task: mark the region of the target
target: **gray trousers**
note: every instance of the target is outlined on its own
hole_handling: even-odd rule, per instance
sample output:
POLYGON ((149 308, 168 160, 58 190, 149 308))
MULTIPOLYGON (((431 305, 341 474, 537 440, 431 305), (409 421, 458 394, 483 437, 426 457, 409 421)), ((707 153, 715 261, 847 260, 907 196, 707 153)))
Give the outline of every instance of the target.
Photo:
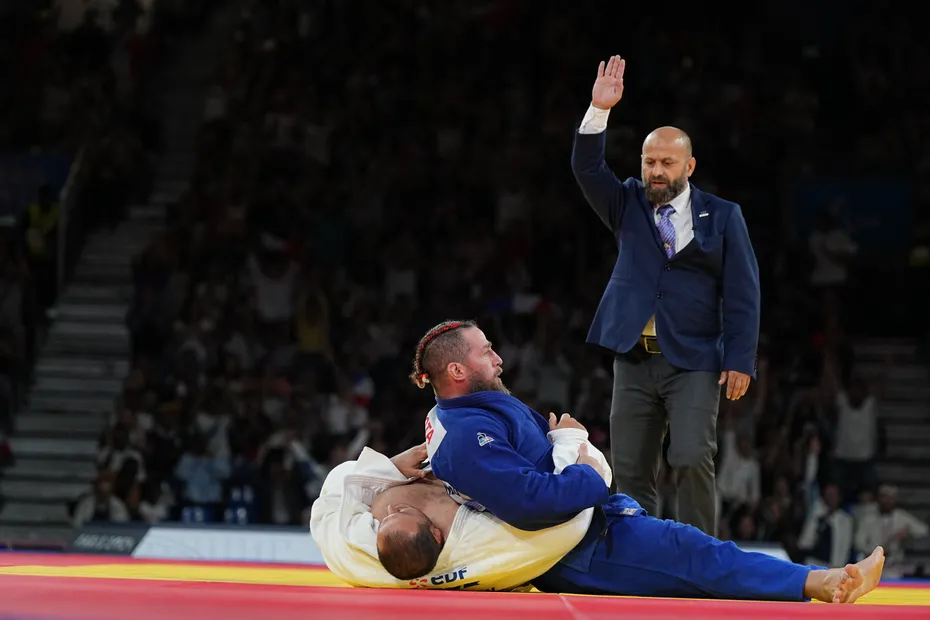
POLYGON ((691 525, 712 536, 716 536, 717 525, 714 457, 717 451, 716 426, 720 395, 719 373, 688 371, 674 367, 660 354, 639 353, 635 352, 616 356, 614 363, 614 386, 610 418, 611 450, 613 473, 619 492, 632 496, 651 515, 656 516, 658 499, 657 479, 666 431, 671 435, 667 462, 678 474, 678 521, 691 525))

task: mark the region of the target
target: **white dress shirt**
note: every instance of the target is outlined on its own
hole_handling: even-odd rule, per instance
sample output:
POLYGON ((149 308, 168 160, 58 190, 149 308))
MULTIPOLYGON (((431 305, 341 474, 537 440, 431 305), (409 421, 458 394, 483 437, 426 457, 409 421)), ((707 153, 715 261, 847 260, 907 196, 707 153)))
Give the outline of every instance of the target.
MULTIPOLYGON (((674 208, 669 218, 673 225, 676 235, 675 254, 679 252, 689 244, 694 237, 694 228, 691 207, 691 188, 689 183, 681 194, 677 196, 668 204, 674 208)), ((591 134, 600 133, 606 130, 610 110, 603 110, 590 105, 579 128, 579 134, 591 134)), ((649 320, 643 331, 643 335, 656 336, 654 315, 649 320)), ((654 218, 657 226, 661 219, 658 210, 654 208, 654 218)))

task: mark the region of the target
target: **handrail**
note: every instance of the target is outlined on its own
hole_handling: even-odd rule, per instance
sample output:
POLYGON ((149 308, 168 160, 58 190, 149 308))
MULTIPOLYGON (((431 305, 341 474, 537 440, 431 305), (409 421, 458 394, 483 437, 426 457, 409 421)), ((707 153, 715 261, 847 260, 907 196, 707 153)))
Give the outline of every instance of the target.
POLYGON ((85 155, 85 147, 81 147, 73 161, 66 181, 59 195, 59 214, 57 264, 56 300, 62 292, 66 278, 66 267, 68 263, 67 251, 68 241, 68 229, 72 207, 77 198, 75 194, 85 155))

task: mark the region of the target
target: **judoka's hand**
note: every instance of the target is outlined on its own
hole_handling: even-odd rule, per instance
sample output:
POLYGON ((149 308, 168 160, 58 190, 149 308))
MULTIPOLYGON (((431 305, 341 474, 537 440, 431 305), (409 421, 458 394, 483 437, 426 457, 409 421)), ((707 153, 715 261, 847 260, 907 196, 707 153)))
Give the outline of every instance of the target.
POLYGON ((392 463, 397 467, 401 474, 408 478, 424 478, 428 472, 420 468, 420 464, 427 458, 427 447, 425 442, 409 449, 397 455, 391 459, 392 463))
POLYGON ((722 371, 717 385, 727 385, 726 393, 726 397, 731 400, 739 400, 746 392, 750 384, 750 376, 746 374, 735 371, 722 371))
POLYGON ((578 429, 583 431, 587 431, 585 427, 568 413, 563 413, 560 419, 557 420, 555 413, 550 412, 549 421, 550 431, 571 428, 578 429))
POLYGON ((591 466, 598 474, 601 478, 605 478, 605 472, 602 470, 601 465, 595 458, 589 455, 587 442, 583 442, 579 447, 579 455, 576 464, 585 464, 591 466))

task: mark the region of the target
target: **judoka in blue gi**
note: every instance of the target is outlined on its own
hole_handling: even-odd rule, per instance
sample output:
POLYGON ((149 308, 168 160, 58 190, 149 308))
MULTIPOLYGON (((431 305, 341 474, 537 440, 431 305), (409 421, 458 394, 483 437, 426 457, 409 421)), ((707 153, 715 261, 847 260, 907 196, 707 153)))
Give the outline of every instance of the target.
MULTIPOLYGON (((595 461, 581 456, 577 464, 567 466, 557 475, 553 473, 552 446, 546 434, 552 429, 580 424, 569 416, 545 418, 511 395, 500 379, 503 363, 482 331, 471 321, 447 321, 430 330, 418 344, 411 379, 421 388, 429 383, 435 391, 437 404, 426 419, 429 466, 453 499, 479 510, 487 510, 512 527, 533 531, 564 523, 583 510, 594 506, 597 514, 583 540, 554 567, 531 583, 544 592, 784 601, 818 600, 849 604, 878 585, 885 554, 880 546, 864 561, 833 569, 795 564, 761 553, 743 551, 731 542, 720 541, 691 526, 651 517, 630 497, 620 494, 611 495, 595 461)), ((391 554, 388 543, 380 544, 379 554, 391 554)))

